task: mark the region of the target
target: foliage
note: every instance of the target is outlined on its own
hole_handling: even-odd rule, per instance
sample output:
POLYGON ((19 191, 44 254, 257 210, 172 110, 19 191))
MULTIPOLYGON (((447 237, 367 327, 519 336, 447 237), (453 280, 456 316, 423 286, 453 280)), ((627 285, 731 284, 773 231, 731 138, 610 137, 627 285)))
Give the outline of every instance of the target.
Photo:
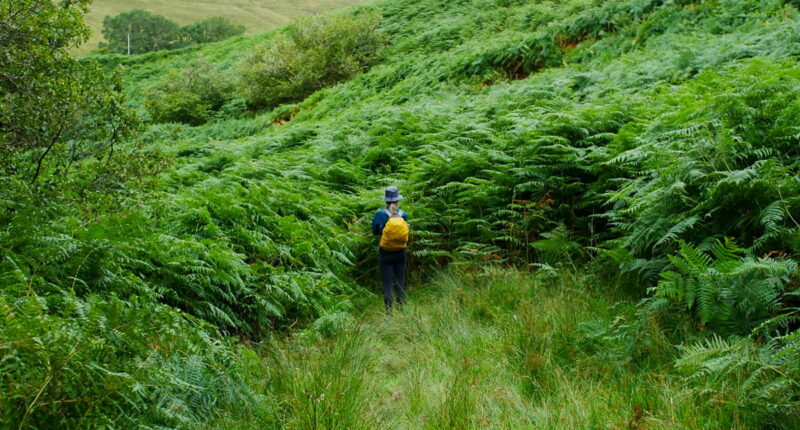
POLYGON ((772 337, 766 345, 758 346, 750 339, 739 339, 727 340, 717 337, 684 348, 683 354, 676 362, 676 367, 690 375, 694 388, 694 394, 700 399, 722 405, 726 412, 733 408, 752 411, 764 427, 787 427, 787 423, 796 420, 798 407, 797 382, 800 375, 796 358, 798 332, 772 337))
POLYGON ((256 107, 272 107, 284 102, 301 100, 313 92, 362 72, 379 58, 386 40, 378 28, 380 17, 378 10, 366 10, 355 16, 341 15, 309 18, 289 25, 284 34, 280 34, 245 58, 240 67, 240 86, 250 104, 256 107))
MULTIPOLYGON (((431 314, 424 306, 396 316, 403 324, 372 326, 391 342, 410 340, 406 355, 419 354, 419 367, 410 370, 398 362, 370 364, 366 350, 404 346, 370 339, 321 351, 302 345, 265 344, 266 367, 248 350, 247 383, 262 394, 258 407, 232 400, 230 428, 335 425, 336 417, 322 412, 341 409, 341 422, 353 427, 378 426, 362 403, 377 387, 388 398, 405 401, 417 427, 482 426, 495 419, 499 427, 578 427, 797 428, 796 332, 798 233, 797 91, 800 86, 798 12, 791 2, 617 0, 613 1, 399 0, 381 2, 381 17, 370 7, 296 24, 279 33, 229 39, 215 44, 130 57, 110 56, 91 59, 109 70, 125 67, 125 89, 134 108, 158 109, 194 124, 154 123, 139 136, 141 145, 163 153, 166 169, 148 185, 118 182, 111 197, 85 191, 92 179, 80 178, 46 200, 17 178, 2 178, 0 268, 3 283, 23 286, 4 293, 10 302, 37 296, 46 302, 94 303, 97 297, 206 321, 208 338, 235 334, 246 341, 268 339, 274 330, 311 326, 296 342, 338 342, 351 332, 348 303, 371 298, 359 284, 372 285, 376 261, 367 225, 385 185, 399 185, 413 224, 411 275, 417 277, 450 262, 518 265, 539 272, 530 284, 522 275, 498 282, 486 271, 457 273, 431 314), (558 269, 579 272, 587 263, 597 277, 577 280, 558 269), (380 383, 359 385, 378 368, 391 374, 380 383), (243 95, 252 107, 272 110, 243 116, 243 95), (232 89, 217 84, 236 75, 232 89), (329 372, 337 362, 351 373, 329 372), (536 415, 565 409, 570 415, 536 415)), ((36 315, 74 319, 49 305, 36 315)), ((202 367, 182 354, 183 374, 202 367)), ((186 350, 203 350, 205 343, 192 339, 186 350)), ((82 173, 102 161, 88 156, 82 173)), ((90 343, 105 336, 87 329, 90 343)), ((205 357, 210 368, 226 359, 205 357)), ((9 383, 25 380, 23 369, 9 383)))
MULTIPOLYGON (((153 121, 162 122, 181 122, 192 125, 198 125, 206 122, 210 115, 211 110, 209 104, 203 100, 199 94, 179 90, 173 86, 172 88, 166 88, 167 92, 159 88, 151 92, 151 97, 147 102, 147 108, 153 121)), ((181 75, 175 74, 172 78, 179 78, 181 75)))
MULTIPOLYGON (((233 404, 243 405, 250 402, 249 392, 236 373, 236 358, 227 345, 209 337, 205 326, 163 306, 153 304, 135 297, 124 301, 116 297, 79 299, 73 295, 14 297, 10 286, 0 296, 0 335, 1 381, 4 388, 0 394, 0 425, 10 428, 80 428, 158 426, 184 426, 204 420, 218 413, 220 407, 233 404)), ((27 288, 23 283, 12 287, 27 288)))
POLYGON ((796 262, 767 259, 757 259, 750 256, 743 258, 739 255, 741 250, 729 242, 724 243, 717 241, 711 244, 707 253, 681 242, 679 256, 669 256, 674 269, 661 272, 662 281, 656 287, 656 297, 662 297, 675 302, 689 310, 696 311, 701 322, 722 331, 746 335, 783 308, 785 286, 790 276, 797 271, 796 262))
POLYGON ((792 179, 796 168, 795 126, 789 118, 795 115, 798 68, 755 61, 733 69, 702 73, 683 90, 665 100, 669 104, 641 137, 638 146, 621 151, 621 147, 613 148, 616 154, 609 162, 638 173, 610 196, 615 208, 609 215, 626 234, 622 242, 640 256, 662 255, 682 239, 698 244, 726 235, 740 239, 751 252, 796 252, 793 237, 799 225, 795 222, 797 182, 792 179))
POLYGON ((6 1, 0 5, 0 19, 3 23, 0 29, 0 137, 0 176, 14 178, 34 184, 61 180, 87 159, 95 159, 108 164, 116 146, 136 131, 136 121, 132 112, 125 107, 119 78, 110 76, 93 63, 81 63, 67 55, 67 49, 79 43, 86 37, 87 31, 80 18, 89 2, 83 1, 67 2, 63 5, 49 1, 26 0, 22 1, 6 1))
POLYGON ((223 2, 208 0, 173 0, 161 2, 146 2, 123 0, 96 0, 84 19, 92 32, 85 43, 72 51, 77 55, 86 55, 97 48, 98 44, 102 42, 103 19, 109 15, 113 16, 129 10, 133 7, 144 7, 150 12, 187 22, 197 22, 213 17, 224 17, 238 25, 243 25, 252 33, 265 32, 282 26, 291 21, 311 15, 323 13, 363 2, 363 0, 295 0, 289 8, 282 2, 271 1, 254 4, 249 0, 227 0, 223 2))
POLYGON ((129 45, 131 55, 166 49, 173 49, 181 46, 180 35, 180 26, 167 18, 141 9, 134 9, 112 17, 108 16, 104 18, 102 32, 107 42, 100 45, 115 53, 127 54, 129 45))
POLYGON ((242 34, 245 30, 245 26, 233 24, 227 18, 219 17, 212 17, 181 27, 176 23, 164 16, 140 9, 136 9, 113 16, 106 16, 103 21, 102 33, 107 42, 100 42, 100 49, 114 53, 127 54, 130 47, 130 54, 139 54, 162 50, 175 49, 196 44, 214 42, 242 34))
POLYGON ((183 27, 180 29, 181 39, 190 44, 196 44, 213 42, 243 34, 246 28, 242 25, 236 25, 226 18, 220 17, 211 17, 183 27))
POLYGON ((193 125, 197 125, 207 122, 212 111, 220 110, 230 97, 232 86, 229 78, 220 72, 215 70, 211 64, 201 60, 180 71, 169 71, 162 80, 146 90, 146 100, 145 105, 152 120, 156 122, 181 122, 193 125))

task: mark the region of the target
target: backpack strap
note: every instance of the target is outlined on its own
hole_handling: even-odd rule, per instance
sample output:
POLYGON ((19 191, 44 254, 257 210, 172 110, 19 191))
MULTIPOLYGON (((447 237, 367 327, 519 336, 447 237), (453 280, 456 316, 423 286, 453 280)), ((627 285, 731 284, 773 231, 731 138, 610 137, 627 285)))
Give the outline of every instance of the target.
MULTIPOLYGON (((384 209, 383 212, 390 218, 392 218, 394 216, 389 209, 384 209)), ((402 218, 403 217, 405 216, 405 212, 401 210, 398 209, 398 214, 397 216, 402 218)))

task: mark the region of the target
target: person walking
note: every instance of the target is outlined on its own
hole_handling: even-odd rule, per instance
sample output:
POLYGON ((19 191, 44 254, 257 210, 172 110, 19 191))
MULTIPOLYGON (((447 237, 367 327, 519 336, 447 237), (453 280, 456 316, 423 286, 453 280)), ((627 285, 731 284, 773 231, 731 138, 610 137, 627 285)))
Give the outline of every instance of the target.
POLYGON ((386 204, 386 208, 378 210, 373 219, 372 226, 374 236, 380 236, 380 243, 378 249, 379 264, 384 290, 384 301, 387 311, 392 309, 393 302, 393 289, 397 297, 397 304, 401 306, 405 303, 404 279, 407 260, 407 249, 409 234, 408 215, 397 206, 402 198, 397 187, 391 186, 386 189, 383 199, 386 204))

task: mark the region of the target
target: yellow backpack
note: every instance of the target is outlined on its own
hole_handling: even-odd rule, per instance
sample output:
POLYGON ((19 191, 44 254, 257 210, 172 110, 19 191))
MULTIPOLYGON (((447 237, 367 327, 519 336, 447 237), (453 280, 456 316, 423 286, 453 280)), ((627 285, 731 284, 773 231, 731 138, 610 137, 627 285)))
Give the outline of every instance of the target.
POLYGON ((389 217, 383 229, 380 242, 380 247, 386 251, 399 251, 406 248, 407 246, 409 235, 409 228, 408 224, 402 216, 402 212, 399 210, 397 215, 393 215, 387 208, 385 211, 389 217))

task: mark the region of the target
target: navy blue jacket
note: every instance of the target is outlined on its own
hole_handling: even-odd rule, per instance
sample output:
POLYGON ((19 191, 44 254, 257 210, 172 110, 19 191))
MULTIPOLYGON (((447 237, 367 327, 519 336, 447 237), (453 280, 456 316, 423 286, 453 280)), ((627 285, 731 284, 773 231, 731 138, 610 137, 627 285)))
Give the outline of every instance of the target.
MULTIPOLYGON (((389 219, 389 215, 386 213, 386 209, 379 209, 376 213, 373 219, 372 224, 373 235, 378 236, 382 234, 382 231, 389 219)), ((404 211, 400 210, 399 211, 400 216, 407 222, 409 221, 408 215, 404 211)))

